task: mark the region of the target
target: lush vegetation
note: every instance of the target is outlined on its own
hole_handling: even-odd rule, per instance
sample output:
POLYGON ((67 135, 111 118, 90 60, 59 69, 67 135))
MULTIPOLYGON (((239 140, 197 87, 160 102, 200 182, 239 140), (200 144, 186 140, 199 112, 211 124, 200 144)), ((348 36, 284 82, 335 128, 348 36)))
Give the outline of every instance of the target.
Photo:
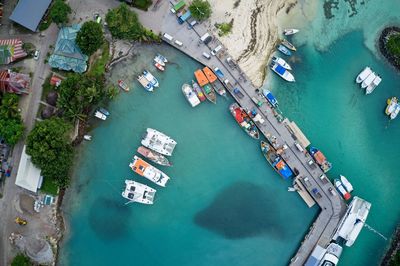
POLYGON ((233 18, 229 23, 225 23, 215 24, 216 28, 220 29, 219 30, 219 36, 223 36, 229 34, 231 32, 233 24, 233 18))
POLYGON ((32 266, 33 264, 28 257, 20 253, 19 254, 15 256, 11 263, 11 266, 32 266))
POLYGON ((399 61, 400 57, 400 34, 396 34, 391 36, 390 37, 387 43, 387 47, 390 53, 398 58, 399 61))
POLYGON ((106 16, 106 21, 109 29, 113 37, 120 39, 123 39, 139 41, 160 41, 160 37, 152 32, 144 28, 140 22, 136 13, 130 10, 128 6, 124 3, 118 7, 109 11, 106 16))
POLYGON ((189 7, 189 9, 193 17, 198 20, 201 21, 206 19, 209 18, 212 12, 211 7, 208 1, 206 0, 193 0, 192 4, 189 7))
POLYGON ((83 24, 77 35, 76 42, 78 46, 79 46, 83 53, 89 56, 91 55, 102 46, 104 42, 104 38, 101 24, 97 23, 93 21, 88 21, 83 24))
POLYGON ((72 12, 71 8, 67 3, 62 0, 55 0, 52 5, 50 9, 49 18, 50 16, 51 20, 57 24, 66 24, 68 21, 68 15, 72 12))
POLYGON ((400 253, 398 250, 396 253, 390 261, 389 264, 389 266, 400 266, 400 253))
POLYGON ((20 113, 19 111, 18 104, 19 99, 17 95, 6 93, 1 100, 0 109, 0 136, 4 138, 6 142, 11 145, 15 145, 22 136, 23 134, 24 128, 20 113))
POLYGON ((27 138, 27 147, 26 151, 28 155, 30 155, 33 163, 41 169, 41 172, 45 179, 49 179, 48 181, 53 182, 62 188, 66 187, 69 183, 69 173, 73 158, 73 150, 69 136, 69 133, 72 126, 60 118, 52 118, 37 123, 27 138))
POLYGON ((150 0, 135 0, 132 5, 137 8, 142 10, 147 11, 150 6, 152 5, 152 1, 150 0))
POLYGON ((90 75, 99 76, 103 75, 105 72, 106 66, 110 58, 109 48, 109 44, 106 40, 102 45, 101 49, 101 53, 98 57, 96 53, 94 56, 94 60, 90 66, 88 74, 90 75))

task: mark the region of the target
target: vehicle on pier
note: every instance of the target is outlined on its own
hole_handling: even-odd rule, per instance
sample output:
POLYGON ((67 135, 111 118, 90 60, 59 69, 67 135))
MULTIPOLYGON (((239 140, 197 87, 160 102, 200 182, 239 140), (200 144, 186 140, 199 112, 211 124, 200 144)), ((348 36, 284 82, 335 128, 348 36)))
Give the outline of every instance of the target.
POLYGON ((258 129, 255 124, 249 116, 247 112, 241 107, 236 103, 234 103, 230 105, 229 109, 232 115, 240 127, 250 136, 255 139, 259 139, 259 133, 258 129))
POLYGON ((239 88, 235 88, 233 91, 233 93, 241 99, 244 97, 244 96, 240 90, 239 88))
POLYGON ((283 160, 283 159, 279 153, 278 155, 278 150, 275 150, 271 145, 264 141, 261 141, 260 145, 262 153, 267 161, 280 176, 285 180, 293 176, 293 174, 291 170, 288 166, 283 160))

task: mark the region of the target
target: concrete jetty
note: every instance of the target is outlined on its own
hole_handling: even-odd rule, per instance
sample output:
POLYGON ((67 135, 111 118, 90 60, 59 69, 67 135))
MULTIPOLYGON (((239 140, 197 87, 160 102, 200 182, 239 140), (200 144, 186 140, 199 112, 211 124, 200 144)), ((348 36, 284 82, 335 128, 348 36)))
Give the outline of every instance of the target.
POLYGON ((337 227, 346 210, 346 204, 338 193, 332 195, 328 189, 335 189, 331 182, 321 179, 322 170, 314 164, 310 165, 311 155, 296 148, 296 143, 302 142, 305 137, 296 126, 293 131, 293 124, 288 119, 284 119, 280 112, 272 108, 265 102, 256 104, 256 99, 260 99, 260 93, 251 83, 245 74, 233 60, 226 60, 230 57, 224 47, 208 59, 203 56, 203 52, 210 54, 213 49, 222 44, 215 38, 206 45, 199 38, 209 31, 203 24, 197 24, 193 27, 186 23, 178 24, 177 18, 172 12, 164 14, 156 29, 152 31, 169 34, 168 38, 164 38, 164 41, 184 53, 201 63, 213 69, 217 67, 223 72, 225 77, 222 81, 231 95, 241 106, 250 110, 255 110, 263 119, 255 121, 262 134, 268 138, 274 137, 275 141, 274 146, 285 147, 285 151, 282 156, 291 169, 295 169, 299 173, 296 178, 297 187, 301 187, 304 198, 304 191, 307 190, 314 200, 306 199, 309 206, 314 201, 319 205, 321 211, 302 242, 297 252, 290 261, 290 265, 303 265, 317 244, 325 249, 331 241, 337 227), (311 192, 314 188, 318 189, 320 196, 315 195, 311 192), (240 89, 242 95, 234 94, 234 88, 240 89), (304 182, 304 177, 308 177, 307 183, 304 182))

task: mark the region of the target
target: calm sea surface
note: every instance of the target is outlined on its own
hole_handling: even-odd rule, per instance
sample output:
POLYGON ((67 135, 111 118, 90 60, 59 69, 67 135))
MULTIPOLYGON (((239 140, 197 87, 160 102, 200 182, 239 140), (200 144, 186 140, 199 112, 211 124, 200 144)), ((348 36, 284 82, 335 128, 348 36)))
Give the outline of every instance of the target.
MULTIPOLYGON (((60 265, 286 265, 296 250, 318 212, 318 207, 309 209, 296 193, 286 192, 290 183, 282 180, 265 161, 259 150, 259 142, 248 137, 235 123, 228 110, 231 99, 218 98, 217 106, 207 102, 194 109, 189 106, 181 91, 181 84, 193 80, 193 73, 200 65, 171 48, 164 46, 144 46, 137 49, 139 55, 116 65, 111 74, 111 80, 125 79, 134 88, 128 93, 122 93, 108 107, 112 116, 92 130, 93 140, 82 145, 66 209, 70 230, 61 250, 60 265), (166 188, 160 188, 132 172, 128 165, 147 127, 153 127, 173 137, 178 143, 172 159, 174 166, 170 168, 159 167, 172 177, 166 188), (157 189, 156 202, 152 207, 134 204, 125 205, 121 193, 126 177, 147 184, 157 189), (146 68, 155 74, 162 86, 152 94, 143 90, 135 80, 136 75, 146 68), (156 51, 163 53, 171 62, 164 73, 157 72, 150 62, 156 51)), ((314 145, 319 147, 334 165, 328 176, 334 178, 340 173, 347 176, 355 188, 355 194, 371 202, 372 206, 367 223, 386 236, 390 236, 400 215, 399 198, 400 119, 389 122, 384 113, 386 99, 394 95, 400 96, 400 77, 385 62, 374 55, 373 45, 366 45, 365 32, 348 22, 342 25, 349 29, 326 37, 323 45, 317 45, 318 34, 326 24, 335 23, 335 18, 324 22, 322 4, 317 19, 322 21, 319 29, 314 21, 310 23, 310 30, 304 33, 310 40, 294 39, 294 43, 302 44, 293 64, 297 84, 286 84, 273 76, 272 88, 285 115, 296 121, 314 145), (383 77, 381 84, 372 95, 365 96, 353 80, 366 64, 383 77)), ((340 265, 377 265, 388 243, 365 227, 353 247, 345 249, 340 265)), ((371 10, 368 6, 381 1, 372 1, 359 8, 359 13, 351 18, 358 24, 359 15, 371 10)), ((375 27, 388 23, 395 12, 390 8, 382 7, 381 11, 389 14, 382 23, 374 23, 375 27)), ((397 1, 384 1, 390 5, 397 1)))

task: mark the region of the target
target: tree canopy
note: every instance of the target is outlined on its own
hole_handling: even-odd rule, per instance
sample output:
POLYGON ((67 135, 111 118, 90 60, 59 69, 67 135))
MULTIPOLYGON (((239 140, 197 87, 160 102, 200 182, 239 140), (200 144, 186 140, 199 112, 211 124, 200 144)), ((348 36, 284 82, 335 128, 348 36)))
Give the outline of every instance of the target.
POLYGON ((55 0, 50 10, 50 16, 51 20, 57 24, 66 24, 68 21, 68 16, 72 11, 70 6, 62 0, 55 0))
POLYGON ((206 0, 194 0, 190 6, 189 7, 191 14, 194 18, 200 21, 209 18, 212 12, 211 7, 208 1, 206 0))
POLYGON ((19 99, 17 95, 13 94, 8 94, 7 92, 1 100, 0 109, 0 137, 3 137, 6 143, 10 145, 15 145, 22 136, 23 134, 24 128, 20 113, 18 109, 18 103, 19 99))
POLYGON ((400 33, 395 35, 390 36, 390 37, 387 43, 387 47, 390 53, 397 57, 398 58, 400 58, 400 33))
POLYGON ((14 258, 11 263, 11 266, 32 266, 33 264, 28 257, 22 254, 22 253, 18 253, 14 258))
POLYGON ((44 177, 49 179, 61 187, 66 187, 69 182, 69 173, 73 158, 73 149, 69 137, 69 133, 72 125, 70 125, 60 118, 52 118, 37 123, 27 138, 27 148, 26 150, 27 154, 31 156, 32 162, 40 168, 44 177))
POLYGON ((78 46, 79 46, 83 53, 89 56, 91 55, 97 50, 101 47, 104 42, 104 38, 101 24, 97 23, 93 21, 88 21, 83 24, 77 35, 76 42, 78 46))

